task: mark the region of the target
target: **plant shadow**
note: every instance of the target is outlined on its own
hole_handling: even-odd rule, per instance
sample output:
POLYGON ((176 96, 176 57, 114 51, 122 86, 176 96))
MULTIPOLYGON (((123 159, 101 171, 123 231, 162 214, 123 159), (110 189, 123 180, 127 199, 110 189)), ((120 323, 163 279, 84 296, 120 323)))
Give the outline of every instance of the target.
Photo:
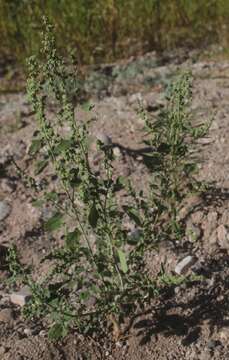
POLYGON ((203 270, 198 273, 204 272, 205 276, 203 281, 196 281, 187 283, 183 294, 177 296, 174 290, 176 286, 172 286, 161 295, 159 305, 153 309, 153 316, 152 311, 139 320, 135 322, 133 327, 137 333, 137 337, 140 337, 140 345, 144 345, 150 341, 152 337, 157 338, 160 333, 165 337, 173 336, 182 337, 181 342, 183 346, 188 346, 198 340, 201 335, 202 327, 205 322, 208 327, 211 334, 214 328, 218 329, 229 326, 229 321, 225 318, 228 314, 229 308, 228 298, 229 292, 229 282, 228 277, 229 259, 226 253, 220 252, 217 259, 209 259, 205 265, 203 270))

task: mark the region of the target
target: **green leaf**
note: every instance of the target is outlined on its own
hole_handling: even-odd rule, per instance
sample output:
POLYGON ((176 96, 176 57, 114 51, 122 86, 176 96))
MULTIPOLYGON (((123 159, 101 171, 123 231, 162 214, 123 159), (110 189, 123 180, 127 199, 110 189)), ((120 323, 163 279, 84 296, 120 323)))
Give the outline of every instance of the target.
POLYGON ((64 152, 69 149, 71 148, 72 144, 72 140, 68 139, 61 139, 61 140, 57 146, 55 147, 54 152, 55 155, 59 155, 63 152, 64 152))
POLYGON ((36 175, 40 174, 45 168, 48 164, 48 161, 46 160, 43 160, 39 161, 36 163, 35 174, 36 175))
POLYGON ((48 200, 57 201, 58 199, 58 194, 54 191, 50 192, 45 194, 45 199, 48 200))
POLYGON ((79 244, 79 238, 80 240, 81 232, 77 229, 76 228, 73 232, 69 232, 66 237, 66 245, 69 250, 74 251, 77 249, 77 245, 79 244))
POLYGON ((62 224, 63 216, 59 213, 55 213, 44 225, 45 232, 46 231, 52 231, 56 230, 60 228, 62 224))
POLYGON ((127 212, 128 216, 139 226, 141 226, 141 219, 140 219, 136 210, 124 207, 127 212))
POLYGON ((56 323, 49 329, 48 334, 49 339, 54 340, 58 340, 65 337, 67 334, 67 329, 65 325, 66 324, 56 323))
POLYGON ((184 172, 188 175, 194 173, 196 170, 197 172, 197 164, 193 163, 186 163, 184 166, 184 172))
POLYGON ((119 191, 123 189, 124 189, 127 184, 127 183, 126 179, 122 176, 119 176, 116 180, 114 187, 114 191, 119 191))
POLYGON ((96 204, 93 204, 90 210, 88 218, 89 224, 90 224, 92 228, 96 228, 99 217, 99 214, 95 205, 96 204))
POLYGON ((90 292, 88 291, 84 291, 80 293, 79 297, 81 301, 85 301, 89 299, 90 295, 90 292))
POLYGON ((88 248, 84 247, 80 247, 79 250, 79 252, 83 253, 85 255, 87 259, 91 259, 91 254, 88 248))
POLYGON ((72 187, 75 187, 81 184, 82 181, 79 176, 79 169, 77 168, 72 168, 69 173, 69 180, 72 187))
POLYGON ((32 142, 29 148, 29 152, 28 150, 29 155, 34 155, 40 150, 43 145, 43 144, 42 140, 38 139, 34 139, 33 141, 32 139, 32 142))
POLYGON ((118 249, 118 253, 121 269, 125 274, 128 270, 128 268, 125 254, 122 250, 118 249))
POLYGON ((42 207, 45 202, 43 201, 45 200, 39 199, 35 200, 32 201, 32 206, 40 208, 38 207, 42 207))
POLYGON ((81 105, 83 106, 81 106, 84 111, 90 111, 96 106, 92 104, 88 101, 85 102, 81 105))

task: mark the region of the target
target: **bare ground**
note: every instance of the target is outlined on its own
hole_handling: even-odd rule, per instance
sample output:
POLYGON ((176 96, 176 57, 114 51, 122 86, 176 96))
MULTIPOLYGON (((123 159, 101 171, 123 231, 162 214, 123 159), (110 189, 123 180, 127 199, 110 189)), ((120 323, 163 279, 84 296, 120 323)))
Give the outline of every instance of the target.
MULTIPOLYGON (((95 122, 93 122, 91 133, 92 143, 99 132, 111 137, 117 155, 116 172, 131 177, 140 188, 145 188, 148 174, 141 154, 142 142, 141 122, 136 112, 138 98, 153 114, 157 112, 159 107, 163 105, 163 96, 166 83, 181 68, 189 68, 194 76, 193 100, 192 109, 196 115, 196 119, 205 121, 214 113, 214 120, 208 138, 198 144, 201 161, 199 178, 212 182, 212 189, 202 198, 192 198, 184 207, 183 216, 187 224, 198 235, 195 241, 187 236, 177 249, 163 246, 148 256, 149 271, 153 276, 159 273, 161 261, 168 272, 173 273, 177 262, 187 255, 195 255, 198 260, 189 273, 204 275, 204 280, 189 285, 172 286, 155 301, 147 312, 135 318, 126 339, 115 343, 111 341, 110 335, 96 343, 93 339, 85 339, 73 333, 63 341, 56 344, 50 343, 47 339, 47 334, 42 324, 37 324, 23 319, 19 308, 10 303, 8 295, 12 290, 4 283, 7 273, 3 265, 0 269, 0 351, 2 360, 46 360, 101 359, 154 360, 191 359, 195 360, 218 359, 229 360, 229 305, 228 301, 229 289, 229 211, 228 207, 229 189, 229 144, 228 140, 229 122, 229 62, 195 61, 191 58, 178 62, 173 59, 165 63, 155 60, 155 53, 118 65, 103 67, 93 73, 92 79, 87 83, 88 90, 93 96, 95 122), (110 76, 114 68, 119 74, 110 76)), ((55 245, 59 243, 59 239, 43 233, 41 223, 47 214, 33 207, 30 193, 24 187, 9 161, 10 155, 14 156, 20 166, 30 169, 31 161, 27 151, 36 127, 35 120, 24 93, 0 94, 0 200, 9 205, 9 213, 0 223, 0 243, 5 245, 16 244, 24 264, 33 264, 38 278, 45 269, 40 266, 40 259, 55 245)), ((98 155, 95 151, 93 160, 96 164, 98 155)), ((4 260, 4 254, 0 254, 0 265, 4 260)), ((82 117, 80 109, 77 116, 82 117)))

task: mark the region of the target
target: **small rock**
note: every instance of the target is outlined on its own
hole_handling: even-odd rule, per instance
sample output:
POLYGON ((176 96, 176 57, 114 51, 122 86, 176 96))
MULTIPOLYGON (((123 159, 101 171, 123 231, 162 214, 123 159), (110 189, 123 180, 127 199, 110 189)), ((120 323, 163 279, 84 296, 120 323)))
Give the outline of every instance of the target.
POLYGON ((142 233, 140 229, 136 228, 135 228, 131 230, 128 234, 129 241, 136 243, 140 238, 142 233))
POLYGON ((181 291, 180 287, 178 286, 177 285, 174 289, 175 294, 178 295, 181 291))
POLYGON ((197 195, 192 195, 194 196, 190 196, 186 201, 184 205, 181 209, 179 213, 179 219, 181 220, 185 218, 189 213, 194 211, 194 210, 199 207, 202 201, 202 199, 201 197, 197 195))
POLYGON ((13 303, 22 307, 31 299, 32 295, 30 289, 27 287, 25 287, 21 289, 21 290, 10 295, 10 301, 13 303))
POLYGON ((209 137, 205 137, 198 139, 198 144, 205 145, 212 143, 214 140, 213 138, 209 137))
POLYGON ((211 277, 210 279, 206 279, 205 281, 207 286, 207 288, 211 288, 215 285, 216 279, 215 281, 215 277, 211 277))
POLYGON ((212 349, 212 350, 216 348, 216 347, 220 345, 220 342, 217 340, 212 340, 212 339, 208 341, 207 346, 208 349, 212 349))
POLYGON ((229 337, 229 328, 227 327, 223 327, 219 332, 219 338, 223 341, 228 341, 229 337))
POLYGON ((2 354, 6 353, 7 349, 5 346, 0 346, 0 355, 4 355, 2 354))
POLYGON ((27 336, 31 336, 32 334, 32 330, 29 328, 25 328, 24 330, 24 334, 27 336))
POLYGON ((45 337, 47 333, 46 332, 45 330, 41 330, 39 333, 39 336, 44 337, 45 337))
POLYGON ((118 148, 120 147, 114 147, 113 152, 116 158, 117 156, 117 158, 121 157, 122 154, 120 149, 118 148))
POLYGON ((4 201, 0 201, 0 221, 4 220, 10 213, 11 209, 10 205, 6 202, 4 201))
POLYGON ((229 249, 229 231, 227 227, 222 224, 217 228, 217 235, 219 244, 221 248, 225 249, 229 249))
POLYGON ((104 146, 108 146, 112 145, 112 141, 110 137, 103 133, 100 133, 96 135, 97 140, 98 140, 103 143, 104 146))
POLYGON ((191 255, 187 256, 176 265, 175 269, 175 273, 179 274, 177 275, 185 274, 189 269, 197 260, 194 256, 189 256, 191 255))
POLYGON ((14 319, 13 312, 11 309, 7 308, 0 311, 0 322, 6 323, 7 324, 11 326, 13 326, 14 319))

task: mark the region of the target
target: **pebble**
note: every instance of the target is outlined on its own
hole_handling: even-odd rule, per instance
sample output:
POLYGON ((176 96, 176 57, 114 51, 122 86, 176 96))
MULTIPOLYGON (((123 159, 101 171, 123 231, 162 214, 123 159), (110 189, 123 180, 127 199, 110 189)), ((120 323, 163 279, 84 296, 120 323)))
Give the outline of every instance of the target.
POLYGON ((10 301, 14 304, 18 305, 22 307, 26 304, 27 304, 29 300, 30 300, 32 295, 30 289, 27 287, 25 287, 20 290, 20 291, 12 293, 10 296, 10 301))
POLYGON ((45 337, 47 333, 46 332, 45 330, 41 330, 39 333, 39 336, 44 337, 45 337))
POLYGON ((0 355, 3 355, 7 350, 5 346, 0 346, 0 355))
POLYGON ((136 242, 140 239, 141 235, 141 230, 137 228, 132 229, 129 233, 128 236, 128 238, 132 241, 136 242))
POLYGON ((188 214, 196 208, 202 203, 202 199, 201 197, 197 195, 193 195, 188 198, 185 205, 181 209, 179 213, 178 219, 179 218, 181 220, 185 218, 188 214))
POLYGON ((217 229, 217 234, 218 242, 221 248, 225 249, 229 249, 229 231, 227 227, 225 225, 221 224, 217 229))
POLYGON ((103 133, 99 133, 98 135, 97 133, 96 139, 103 143, 104 146, 108 146, 112 145, 112 141, 110 137, 103 133))
POLYGON ((113 152, 116 158, 117 156, 117 158, 121 157, 122 154, 119 148, 120 147, 114 147, 113 152))
POLYGON ((224 328, 220 329, 219 334, 219 338, 223 341, 228 341, 229 339, 229 328, 227 327, 222 327, 224 328))
POLYGON ((216 347, 220 345, 220 342, 216 340, 212 340, 212 339, 208 341, 207 346, 208 349, 212 349, 212 350, 216 348, 216 347))
POLYGON ((185 274, 189 269, 197 260, 194 256, 189 256, 191 255, 187 256, 178 263, 175 268, 175 273, 179 275, 185 274))
POLYGON ((27 336, 31 336, 32 334, 32 330, 29 328, 25 328, 24 330, 24 334, 27 336))
POLYGON ((204 137, 199 139, 198 138, 198 143, 202 145, 206 145, 211 143, 215 140, 213 138, 209 137, 204 137))
POLYGON ((10 205, 6 202, 4 201, 0 201, 0 221, 4 220, 10 213, 11 209, 10 205))
POLYGON ((0 311, 0 322, 6 323, 7 324, 11 326, 13 326, 14 320, 13 311, 11 309, 7 308, 6 308, 0 311))

